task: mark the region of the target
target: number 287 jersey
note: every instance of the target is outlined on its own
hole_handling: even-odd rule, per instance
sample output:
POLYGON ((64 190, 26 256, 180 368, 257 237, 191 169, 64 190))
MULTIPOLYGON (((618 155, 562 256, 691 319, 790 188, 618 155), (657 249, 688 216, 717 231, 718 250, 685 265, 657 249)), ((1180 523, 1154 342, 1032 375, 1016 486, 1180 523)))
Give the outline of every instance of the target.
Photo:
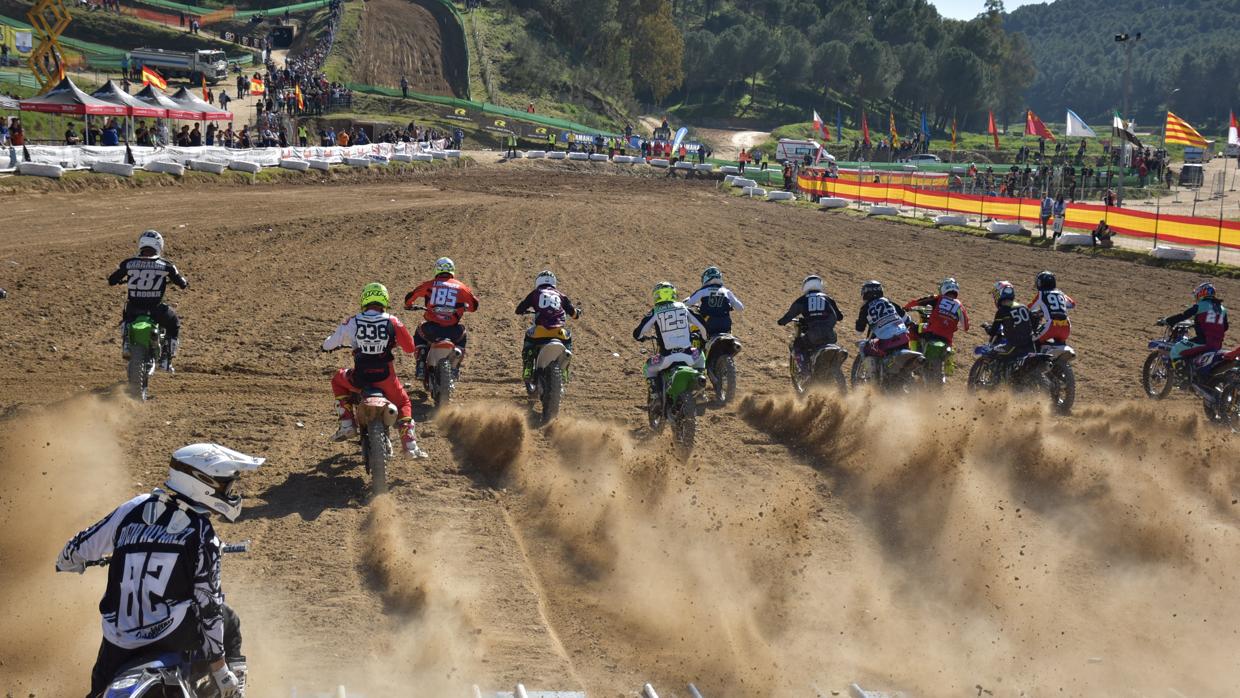
POLYGON ((129 303, 144 306, 154 306, 161 303, 169 280, 183 289, 189 284, 170 261, 157 257, 134 257, 122 261, 116 270, 108 278, 109 285, 116 285, 126 280, 129 303))

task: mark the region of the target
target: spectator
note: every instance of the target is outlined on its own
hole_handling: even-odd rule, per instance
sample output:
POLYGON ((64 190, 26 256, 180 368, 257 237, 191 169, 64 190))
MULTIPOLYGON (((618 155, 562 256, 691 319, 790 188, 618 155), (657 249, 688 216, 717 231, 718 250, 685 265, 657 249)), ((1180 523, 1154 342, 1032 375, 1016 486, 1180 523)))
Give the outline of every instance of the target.
POLYGON ((135 131, 135 136, 136 144, 140 146, 144 146, 148 147, 152 146, 151 136, 145 125, 140 124, 135 131))
POLYGON ((214 146, 216 143, 216 139, 217 127, 214 123, 210 123, 206 129, 205 146, 214 146))
POLYGON ((1098 225, 1092 230, 1092 245, 1099 246, 1100 242, 1102 247, 1107 248, 1113 247, 1113 243, 1112 238, 1114 234, 1104 220, 1100 220, 1098 225))
POLYGON ((229 102, 232 101, 228 94, 225 90, 221 90, 218 99, 218 103, 220 108, 227 111, 229 102))
POLYGON ((9 48, 6 42, 5 44, 0 44, 0 65, 4 65, 7 66, 9 62, 9 48))
POLYGON ((355 137, 353 141, 355 145, 366 145, 370 144, 369 138, 364 128, 358 127, 356 131, 355 137))
POLYGON ((183 125, 181 129, 176 135, 175 144, 178 147, 190 147, 190 134, 188 125, 183 125))
POLYGON ((1040 213, 1041 238, 1047 237, 1047 227, 1052 218, 1055 204, 1055 201, 1048 192, 1041 202, 1040 213))
POLYGON ((102 130, 98 123, 94 122, 88 126, 86 134, 86 144, 90 146, 96 146, 100 145, 102 134, 102 130))
POLYGON ((116 146, 120 144, 120 129, 115 119, 109 119, 107 123, 104 127, 101 136, 101 144, 105 146, 116 146))
POLYGON ((408 88, 409 84, 406 77, 403 74, 400 80, 400 86, 402 93, 402 97, 408 99, 408 88))
POLYGON ((1066 204, 1063 194, 1056 199, 1054 206, 1054 227, 1053 238, 1056 239, 1062 235, 1066 217, 1066 204))
POLYGON ((463 144, 464 132, 460 127, 455 127, 453 134, 453 145, 455 150, 460 150, 463 144))
POLYGON ((19 118, 13 117, 10 122, 9 135, 9 140, 12 146, 20 146, 25 145, 24 130, 19 118))
POLYGON ((81 141, 74 124, 70 122, 66 130, 65 135, 64 144, 70 146, 79 145, 81 141))
POLYGON ((298 128, 298 133, 299 147, 304 148, 308 147, 308 131, 303 123, 298 128))
POLYGON ((202 147, 202 135, 199 124, 195 124, 189 134, 189 145, 192 147, 202 147))
POLYGON ((528 103, 527 109, 527 113, 534 114, 535 112, 535 107, 533 102, 532 101, 528 103))
POLYGON ((517 158, 517 139, 515 133, 511 131, 509 131, 506 137, 506 143, 507 147, 506 158, 513 159, 517 158))
POLYGON ((155 135, 156 144, 160 146, 165 146, 169 145, 171 136, 169 128, 166 121, 160 121, 155 135))
POLYGON ((348 131, 345 129, 341 129, 337 134, 336 144, 342 147, 346 147, 350 145, 350 137, 348 131))

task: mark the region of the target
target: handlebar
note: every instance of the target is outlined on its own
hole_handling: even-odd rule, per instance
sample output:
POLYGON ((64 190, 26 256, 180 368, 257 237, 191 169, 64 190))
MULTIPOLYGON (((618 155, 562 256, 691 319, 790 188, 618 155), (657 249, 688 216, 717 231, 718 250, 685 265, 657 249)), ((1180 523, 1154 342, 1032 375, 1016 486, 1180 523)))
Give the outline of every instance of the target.
MULTIPOLYGON (((221 553, 225 554, 248 553, 251 546, 251 541, 247 540, 240 543, 233 544, 229 544, 221 546, 221 553)), ((84 567, 100 567, 110 565, 111 556, 95 560, 86 562, 84 567)))

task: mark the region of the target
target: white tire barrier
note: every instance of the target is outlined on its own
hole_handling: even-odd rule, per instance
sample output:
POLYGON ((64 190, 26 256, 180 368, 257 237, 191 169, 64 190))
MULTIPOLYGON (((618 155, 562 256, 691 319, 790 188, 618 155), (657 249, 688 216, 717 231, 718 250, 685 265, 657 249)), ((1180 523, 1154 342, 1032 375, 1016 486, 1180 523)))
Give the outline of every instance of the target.
POLYGON ((433 160, 447 160, 447 155, 446 151, 431 151, 431 155, 433 160))
POLYGON ((122 163, 102 162, 94 162, 91 167, 92 172, 110 174, 125 177, 133 177, 134 165, 122 163))
POLYGON ((390 161, 388 157, 381 155, 372 155, 368 157, 370 158, 372 164, 387 165, 390 161))
POLYGON ((222 174, 227 167, 227 164, 203 160, 188 160, 186 164, 194 171, 210 172, 216 174, 222 174))
POLYGON ((433 156, 429 154, 425 153, 418 153, 411 156, 413 161, 418 162, 429 162, 433 160, 433 156))
POLYGON ((608 160, 607 154, 601 153, 593 153, 589 155, 589 160, 594 161, 599 161, 604 162, 608 160))
POLYGON ((329 171, 331 163, 327 160, 323 159, 308 159, 307 162, 309 167, 323 171, 329 171))
POLYGON ((715 166, 710 163, 699 163, 694 166, 694 170, 701 172, 713 172, 715 166))
POLYGON ((988 226, 989 232, 997 234, 1022 234, 1022 228, 1020 224, 1016 223, 996 221, 992 221, 988 226))
POLYGON ((731 185, 734 180, 736 179, 737 175, 731 174, 727 174, 729 175, 725 175, 724 180, 723 179, 725 185, 731 185))
POLYGON ((748 186, 742 190, 745 195, 751 197, 765 197, 767 192, 764 188, 756 186, 748 186))
POLYGON ((1066 233, 1059 236, 1055 243, 1055 247, 1084 246, 1090 246, 1093 242, 1092 236, 1088 234, 1078 233, 1066 233))
POLYGON ((739 167, 730 165, 720 166, 720 171, 725 174, 730 174, 734 175, 739 174, 739 167))
POLYGON ((942 214, 934 217, 933 221, 936 226, 944 226, 948 225, 961 226, 967 225, 968 221, 966 216, 958 214, 942 214))
POLYGON ((344 163, 352 167, 361 168, 368 168, 371 163, 370 158, 343 157, 344 163))
POLYGON ((691 170, 695 169, 694 164, 689 162, 683 161, 677 161, 674 166, 675 169, 687 170, 691 170))
POLYGON ((819 199, 819 207, 823 209, 833 209, 846 208, 849 204, 848 200, 838 197, 823 197, 819 199))
POLYGON ((19 174, 29 176, 36 176, 54 178, 59 178, 63 175, 64 169, 61 165, 29 162, 19 162, 17 168, 19 174))
POLYGON ((793 192, 785 191, 772 191, 767 194, 767 199, 771 201, 785 201, 794 200, 795 196, 793 192))
POLYGON ((394 154, 391 159, 395 162, 402 162, 406 163, 413 162, 413 156, 409 154, 394 154))
POLYGON ((182 164, 174 162, 162 161, 153 161, 146 163, 143 167, 146 171, 153 172, 164 173, 179 177, 183 176, 185 168, 182 164))
POLYGON ((448 159, 459 159, 461 156, 461 151, 458 149, 451 149, 443 151, 448 159))
POLYGON ((654 158, 649 161, 649 165, 656 167, 665 168, 669 167, 670 163, 669 159, 658 158, 654 158))
POLYGON ((567 154, 564 152, 557 151, 547 152, 546 157, 547 159, 556 160, 561 160, 565 159, 567 154))
POLYGON ((279 164, 279 168, 290 170, 303 172, 309 170, 309 164, 307 161, 299 159, 280 159, 279 164))
POLYGON ((733 187, 744 188, 755 187, 757 184, 755 180, 745 178, 737 176, 733 178, 731 184, 733 187))
POLYGON ((873 205, 869 208, 867 216, 877 216, 881 215, 890 216, 899 216, 899 210, 897 207, 888 205, 873 205))
POLYGON ((571 152, 567 154, 568 160, 581 161, 588 161, 589 157, 589 154, 582 152, 571 152))
POLYGON ((539 150, 533 150, 525 153, 525 157, 529 159, 541 159, 546 156, 546 152, 539 150))
POLYGON ((233 160, 228 163, 228 169, 252 174, 256 174, 263 168, 257 163, 239 160, 233 160))
POLYGON ((1181 248, 1159 245, 1153 249, 1152 256, 1162 259, 1184 261, 1190 261, 1195 258, 1196 250, 1188 248, 1181 248))
POLYGON ((617 155, 613 157, 613 162, 617 163, 626 164, 633 164, 640 159, 633 156, 623 155, 617 155))

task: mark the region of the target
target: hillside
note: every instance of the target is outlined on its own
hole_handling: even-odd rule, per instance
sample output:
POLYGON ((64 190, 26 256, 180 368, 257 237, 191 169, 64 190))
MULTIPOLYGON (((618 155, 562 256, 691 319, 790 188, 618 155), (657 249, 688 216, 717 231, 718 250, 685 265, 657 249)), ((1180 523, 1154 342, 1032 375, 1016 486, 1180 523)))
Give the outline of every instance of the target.
POLYGON ((354 30, 347 30, 337 48, 344 61, 340 76, 350 82, 385 87, 398 87, 402 76, 408 80, 410 89, 417 92, 460 97, 468 97, 467 56, 463 33, 457 20, 445 6, 434 0, 371 0, 365 3, 351 4, 352 10, 360 10, 354 30))
POLYGON ((1065 107, 1075 109, 1084 119, 1103 119, 1123 103, 1124 50, 1113 40, 1116 33, 1143 34, 1132 50, 1133 65, 1132 106, 1138 123, 1160 123, 1166 106, 1198 125, 1222 126, 1230 109, 1240 102, 1240 50, 1235 45, 1235 37, 1240 30, 1240 15, 1233 0, 1129 0, 1118 4, 1104 0, 1058 0, 1054 3, 1023 6, 1004 17, 1004 29, 1026 35, 1038 73, 1027 95, 1033 109, 1061 116, 1065 107))

